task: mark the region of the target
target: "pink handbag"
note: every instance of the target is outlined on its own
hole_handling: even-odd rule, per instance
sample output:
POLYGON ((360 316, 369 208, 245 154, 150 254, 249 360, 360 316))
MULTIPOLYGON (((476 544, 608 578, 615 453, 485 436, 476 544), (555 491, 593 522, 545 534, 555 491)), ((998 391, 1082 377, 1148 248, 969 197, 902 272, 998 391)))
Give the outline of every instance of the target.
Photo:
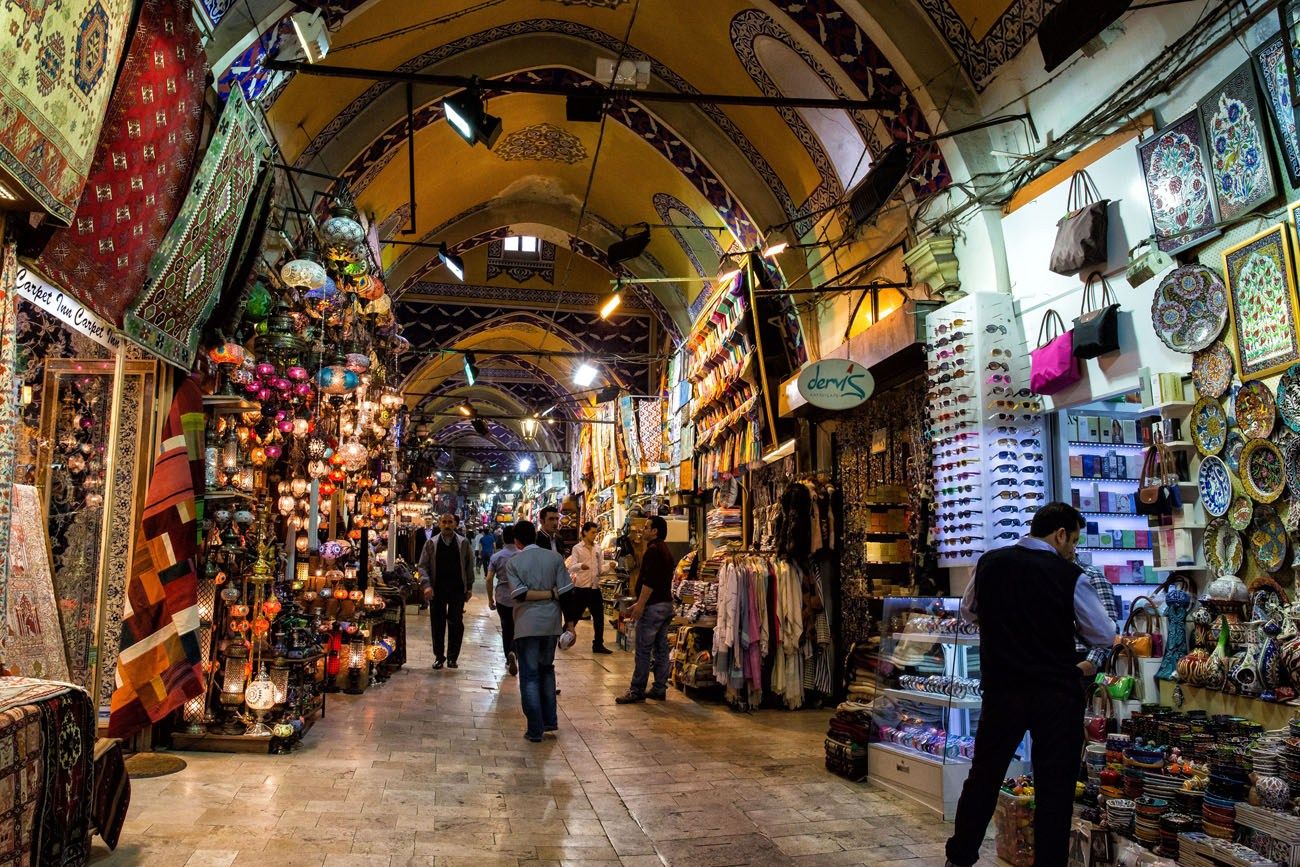
POLYGON ((1060 315, 1054 310, 1049 309, 1042 319, 1037 348, 1031 351, 1031 368, 1030 387, 1034 393, 1042 395, 1054 394, 1067 388, 1080 380, 1081 374, 1078 361, 1073 354, 1073 331, 1065 329, 1060 315))

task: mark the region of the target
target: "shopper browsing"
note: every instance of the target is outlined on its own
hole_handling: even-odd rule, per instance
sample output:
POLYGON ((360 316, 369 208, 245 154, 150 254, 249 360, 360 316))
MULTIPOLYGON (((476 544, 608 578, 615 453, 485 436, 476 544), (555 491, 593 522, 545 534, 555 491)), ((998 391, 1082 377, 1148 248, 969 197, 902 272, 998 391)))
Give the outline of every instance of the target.
POLYGON ((517 657, 514 648, 514 601, 510 594, 510 590, 505 572, 507 563, 519 549, 515 544, 513 527, 507 527, 503 535, 503 547, 492 555, 486 570, 486 583, 489 607, 497 612, 500 621, 503 651, 506 661, 508 671, 512 676, 518 674, 517 657))
MULTIPOLYGON (((1090 585, 1096 593, 1109 619, 1118 622, 1120 614, 1120 608, 1112 585, 1106 578, 1103 571, 1097 567, 1078 562, 1077 557, 1076 561, 1082 570, 1090 585)), ((1104 669, 1111 646, 1088 647, 1076 634, 1075 645, 1076 661, 1084 680, 1085 689, 1089 687, 1098 671, 1104 669)))
POLYGON ((514 526, 515 543, 523 548, 505 565, 512 598, 515 602, 514 615, 515 648, 519 662, 519 686, 522 708, 527 720, 526 740, 540 743, 544 733, 558 730, 554 659, 559 635, 565 629, 572 629, 573 623, 563 623, 560 598, 572 588, 563 560, 557 553, 538 547, 536 529, 532 522, 521 519, 514 526))
POLYGON ((478 541, 479 549, 479 554, 482 568, 486 577, 492 556, 493 556, 497 546, 497 540, 495 535, 485 529, 478 541))
POLYGON ((580 542, 574 545, 566 564, 574 587, 567 609, 571 620, 579 620, 588 610, 592 618, 594 634, 592 647, 593 653, 608 654, 612 652, 603 645, 604 603, 600 588, 601 552, 596 543, 599 525, 593 522, 583 524, 580 542))
POLYGON ((629 617, 636 622, 635 666, 629 691, 615 699, 618 704, 638 703, 648 698, 662 701, 666 699, 669 664, 667 636, 674 612, 670 588, 676 565, 666 543, 667 524, 663 517, 655 515, 649 518, 644 532, 648 545, 642 558, 639 575, 639 595, 629 612, 629 617), (647 684, 652 668, 654 673, 654 686, 647 693, 647 684))
POLYGON ((431 606, 431 632, 435 660, 432 667, 441 670, 445 664, 453 669, 458 667, 458 657, 463 638, 463 612, 465 603, 470 600, 475 577, 474 561, 469 541, 456 533, 456 516, 447 512, 439 518, 440 534, 424 545, 418 567, 423 577, 423 597, 431 606))
POLYGON ((1116 626, 1074 558, 1077 541, 1085 522, 1081 514, 1067 503, 1051 502, 1033 516, 1029 534, 1013 545, 987 552, 979 560, 961 604, 962 619, 980 626, 983 707, 971 767, 957 807, 954 833, 945 845, 948 867, 974 866, 998 797, 999 788, 1026 730, 1031 734, 1036 804, 1034 826, 1036 867, 1066 867, 1073 794, 1083 737, 1084 698, 1075 648, 1076 632, 1089 647, 1106 647, 1113 642, 1116 626))

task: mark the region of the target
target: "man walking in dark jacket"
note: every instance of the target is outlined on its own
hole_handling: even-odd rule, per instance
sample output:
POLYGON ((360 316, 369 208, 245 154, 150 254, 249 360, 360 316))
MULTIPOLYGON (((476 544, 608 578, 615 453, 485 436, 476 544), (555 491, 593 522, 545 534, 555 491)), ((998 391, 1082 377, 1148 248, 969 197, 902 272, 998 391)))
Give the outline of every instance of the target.
POLYGON ((465 603, 471 598, 475 575, 473 555, 469 541, 455 532, 456 517, 448 512, 439 518, 440 533, 424 545, 419 562, 419 569, 424 587, 424 598, 431 604, 431 632, 435 660, 432 667, 441 670, 445 664, 453 669, 458 667, 458 657, 463 637, 463 612, 465 603))
POLYGON ((1036 804, 1034 821, 1035 867, 1066 867, 1075 780, 1082 748, 1085 703, 1075 649, 1076 632, 1089 647, 1113 644, 1116 628, 1080 567, 1074 561, 1075 547, 1085 522, 1081 514, 1067 503, 1055 502, 1043 506, 1032 518, 1030 534, 1015 544, 982 555, 960 606, 963 620, 979 624, 983 704, 972 763, 957 809, 954 832, 945 847, 949 867, 970 867, 975 864, 1007 769, 1027 730, 1031 735, 1036 804))

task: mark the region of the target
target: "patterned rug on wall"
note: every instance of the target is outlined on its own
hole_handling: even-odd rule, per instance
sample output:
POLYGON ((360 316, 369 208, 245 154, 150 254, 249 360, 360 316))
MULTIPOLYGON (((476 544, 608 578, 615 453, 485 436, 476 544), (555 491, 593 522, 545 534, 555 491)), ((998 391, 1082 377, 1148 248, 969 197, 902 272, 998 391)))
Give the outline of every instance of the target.
POLYGON ((187 370, 193 365, 201 328, 215 305, 234 252, 241 247, 249 211, 258 212, 253 200, 260 187, 269 190, 269 185, 256 183, 265 157, 266 141, 253 111, 237 90, 227 103, 180 212, 149 265, 146 286, 125 314, 125 332, 164 360, 187 370))
POLYGON ((20 422, 17 394, 18 379, 17 364, 17 303, 14 289, 17 271, 16 247, 11 243, 4 245, 0 253, 0 611, 5 610, 10 569, 9 538, 11 523, 11 495, 17 469, 16 452, 20 422))
POLYGON ((53 584, 51 552, 42 519, 42 511, 37 490, 34 486, 18 484, 13 487, 13 514, 9 546, 11 571, 8 593, 7 634, 3 643, 6 665, 18 673, 28 677, 65 681, 70 679, 53 584))
POLYGON ((133 0, 8 0, 0 9, 0 32, 6 36, 0 58, 0 171, 44 208, 58 225, 69 226, 91 167, 118 67, 133 0))
POLYGON ((56 233, 34 265, 49 281, 72 294, 104 318, 121 327, 124 312, 144 284, 146 267, 173 222, 186 192, 200 132, 206 65, 189 3, 178 0, 145 0, 114 98, 105 123, 88 180, 70 229, 56 233))

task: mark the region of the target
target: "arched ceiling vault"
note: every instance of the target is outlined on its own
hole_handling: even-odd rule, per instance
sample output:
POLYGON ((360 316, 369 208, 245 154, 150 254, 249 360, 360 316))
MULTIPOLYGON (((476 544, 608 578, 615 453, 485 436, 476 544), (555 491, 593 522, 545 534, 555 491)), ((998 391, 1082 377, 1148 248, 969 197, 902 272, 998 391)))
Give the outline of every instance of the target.
MULTIPOLYGON (((818 139, 816 119, 784 108, 638 101, 635 91, 611 107, 604 124, 570 123, 561 97, 493 92, 492 79, 592 87, 601 62, 620 56, 643 65, 650 90, 780 96, 758 41, 780 42, 823 93, 877 101, 881 109, 845 115, 869 150, 941 129, 954 93, 936 97, 920 85, 945 63, 930 55, 911 64, 892 33, 905 27, 907 48, 940 45, 952 15, 983 27, 970 7, 995 5, 1014 14, 1024 0, 901 0, 878 10, 861 0, 710 0, 706 3, 651 0, 442 0, 331 0, 332 46, 325 65, 478 76, 504 131, 494 149, 466 146, 440 114, 447 87, 414 86, 414 153, 407 152, 406 87, 393 82, 299 75, 276 82, 263 70, 218 69, 219 80, 230 88, 258 76, 267 117, 288 162, 341 178, 386 238, 445 243, 466 260, 466 283, 453 281, 430 248, 389 246, 384 253, 387 281, 415 351, 405 383, 409 408, 443 412, 464 390, 461 355, 433 350, 511 350, 514 355, 480 357, 479 368, 490 372, 472 389, 486 405, 518 409, 547 396, 567 414, 581 413, 572 379, 578 353, 605 359, 599 384, 618 384, 635 392, 657 388, 658 362, 689 324, 691 311, 722 252, 763 243, 770 228, 795 223, 785 241, 822 230, 833 241, 844 230, 833 218, 806 216, 843 196, 844 167, 831 165, 836 145, 818 139), (494 248, 506 234, 530 234, 554 244, 554 268, 505 270, 493 266, 494 248), (654 231, 646 254, 619 266, 603 254, 625 226, 642 222, 679 224, 654 231), (692 277, 692 282, 645 284, 607 324, 595 312, 615 276, 628 281, 666 276, 692 277), (410 160, 417 170, 413 201, 407 184, 410 160)), ((249 12, 283 41, 282 15, 301 5, 251 0, 214 31, 212 47, 255 68, 259 44, 239 35, 249 12)), ((937 151, 917 161, 910 194, 923 196, 947 185, 949 168, 937 151)), ((434 427, 442 441, 492 445, 450 417, 434 427)), ((790 250, 780 260, 787 275, 800 275, 819 251, 790 250)), ((974 104, 972 87, 956 81, 958 108, 974 104)), ((1010 27, 981 31, 1010 51, 1010 27)), ((302 186, 328 193, 331 182, 301 176, 302 186)), ((948 55, 971 68, 971 45, 948 55)), ((296 46, 287 40, 281 57, 292 59, 296 46)), ((560 432, 550 445, 567 449, 560 432)))

